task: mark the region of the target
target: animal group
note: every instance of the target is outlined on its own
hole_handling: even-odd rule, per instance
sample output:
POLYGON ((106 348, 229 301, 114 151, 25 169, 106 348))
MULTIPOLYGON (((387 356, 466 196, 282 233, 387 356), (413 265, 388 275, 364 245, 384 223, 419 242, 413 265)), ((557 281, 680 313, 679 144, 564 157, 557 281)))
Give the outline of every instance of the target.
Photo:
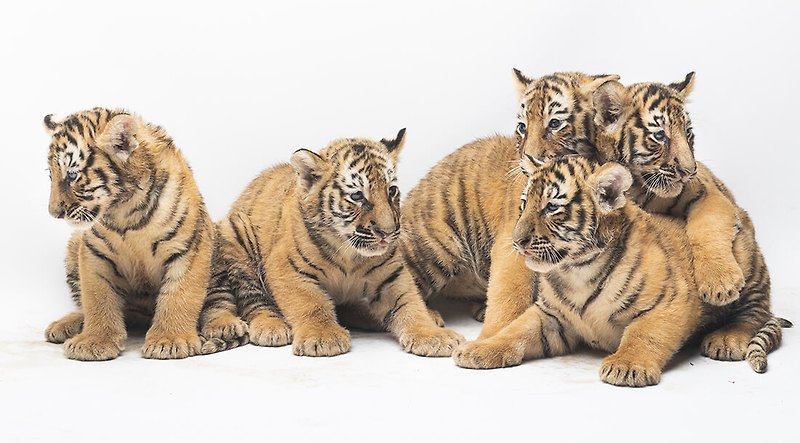
POLYGON ((620 386, 656 385, 668 360, 687 342, 698 340, 702 354, 717 360, 746 360, 757 373, 766 371, 768 353, 780 343, 782 330, 792 325, 770 311, 770 279, 750 218, 723 183, 694 158, 694 134, 685 102, 695 83, 694 72, 677 83, 620 84, 618 76, 565 72, 534 78, 513 70, 520 101, 515 135, 478 139, 443 158, 402 201, 397 183, 397 161, 404 144, 405 129, 381 141, 358 138, 337 139, 317 152, 299 149, 283 164, 266 169, 247 186, 223 220, 212 222, 187 162, 165 130, 127 111, 97 108, 43 121, 51 138, 48 160, 51 182, 49 213, 78 227, 67 244, 66 280, 78 310, 52 323, 44 332, 48 342, 63 343, 66 357, 78 360, 109 360, 121 355, 129 328, 146 328, 144 358, 175 359, 212 353, 247 344, 270 347, 291 345, 294 355, 318 357, 342 355, 352 348, 348 328, 390 332, 405 351, 422 356, 451 356, 460 368, 496 368, 519 365, 523 360, 563 355, 583 346, 608 352, 600 367, 601 381, 620 386), (435 296, 471 302, 473 315, 484 324, 478 339, 470 342, 444 325, 442 317, 426 304, 435 296))

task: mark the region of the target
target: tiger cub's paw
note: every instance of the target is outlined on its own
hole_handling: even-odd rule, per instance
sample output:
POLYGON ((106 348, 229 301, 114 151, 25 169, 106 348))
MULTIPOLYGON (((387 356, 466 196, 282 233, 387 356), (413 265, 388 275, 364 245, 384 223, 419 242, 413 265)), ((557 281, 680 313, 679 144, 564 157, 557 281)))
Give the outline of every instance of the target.
POLYGON ((429 314, 432 318, 436 325, 440 327, 444 327, 445 326, 445 322, 443 318, 440 313, 436 310, 428 308, 428 312, 429 314))
POLYGON ((62 343, 78 334, 82 331, 84 317, 82 313, 76 312, 68 315, 51 323, 45 331, 45 340, 52 343, 62 343))
POLYGON ((144 345, 141 350, 143 358, 158 359, 180 359, 185 358, 199 354, 201 349, 201 342, 200 338, 196 333, 178 334, 173 335, 167 334, 159 334, 149 331, 146 335, 144 345))
POLYGON ((201 336, 207 340, 216 339, 227 340, 236 339, 242 337, 248 333, 248 324, 230 312, 222 312, 217 314, 214 318, 210 320, 202 327, 201 336))
POLYGON ((695 277, 699 293, 702 300, 709 304, 717 306, 723 306, 732 303, 738 299, 741 291, 744 287, 745 283, 743 272, 732 256, 727 264, 718 263, 714 264, 707 262, 697 261, 695 268, 695 277))
POLYGON ((465 341, 464 337, 452 330, 439 327, 423 327, 419 328, 412 328, 400 334, 399 339, 399 343, 405 351, 419 356, 438 357, 446 357, 451 356, 453 352, 459 345, 465 341))
POLYGON ((101 361, 110 360, 118 357, 123 350, 125 337, 112 337, 95 335, 83 332, 65 341, 64 352, 66 356, 71 359, 85 361, 101 361))
POLYGON ((474 319, 479 322, 483 323, 485 319, 486 309, 486 303, 472 303, 470 307, 471 314, 474 319))
POLYGON ((740 361, 745 359, 750 339, 747 335, 737 333, 723 329, 709 333, 702 339, 701 346, 701 354, 715 360, 728 361, 740 361))
POLYGON ((258 346, 274 347, 285 346, 292 342, 292 332, 291 328, 283 318, 272 315, 256 315, 250 322, 248 327, 251 343, 258 346))
POLYGON ((603 382, 618 386, 641 387, 658 384, 660 382, 661 370, 658 366, 641 362, 636 362, 629 358, 613 354, 604 359, 600 371, 600 377, 603 382))
POLYGON ((511 343, 506 340, 500 340, 493 338, 486 339, 469 342, 460 346, 452 355, 457 365, 463 368, 478 369, 490 369, 515 366, 522 364, 524 356, 524 343, 511 343))
POLYGON ((299 356, 326 357, 339 355, 348 352, 351 348, 350 336, 348 331, 337 324, 330 326, 307 326, 298 328, 293 341, 293 353, 299 356))

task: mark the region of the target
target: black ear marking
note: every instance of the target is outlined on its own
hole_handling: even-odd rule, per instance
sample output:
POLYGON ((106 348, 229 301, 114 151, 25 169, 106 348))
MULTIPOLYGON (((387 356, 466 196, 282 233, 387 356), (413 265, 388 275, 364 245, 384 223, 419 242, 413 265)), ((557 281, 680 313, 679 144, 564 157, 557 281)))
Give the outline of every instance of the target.
POLYGON ((676 90, 684 97, 688 96, 692 89, 693 89, 696 73, 693 71, 688 73, 685 77, 683 81, 669 84, 669 87, 676 90))
POLYGON ((403 144, 404 138, 406 132, 406 128, 401 128, 393 140, 381 139, 380 141, 387 149, 391 153, 398 149, 403 144))
POLYGON ((512 68, 513 73, 515 77, 518 82, 525 86, 528 86, 533 80, 529 78, 518 69, 516 68, 512 68))
POLYGON ((366 148, 366 145, 362 144, 359 143, 352 146, 353 150, 354 150, 355 154, 359 155, 363 154, 366 148))
POLYGON ((53 131, 57 128, 57 124, 53 121, 53 114, 49 114, 44 117, 44 122, 45 126, 48 130, 53 131))

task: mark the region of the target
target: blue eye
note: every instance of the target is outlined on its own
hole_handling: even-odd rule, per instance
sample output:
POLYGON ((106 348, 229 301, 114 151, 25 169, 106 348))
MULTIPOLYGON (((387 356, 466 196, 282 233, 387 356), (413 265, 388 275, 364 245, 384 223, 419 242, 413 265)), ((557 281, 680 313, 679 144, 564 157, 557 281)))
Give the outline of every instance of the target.
POLYGON ((364 196, 362 192, 358 191, 355 192, 350 194, 350 196, 349 196, 352 201, 357 202, 362 201, 364 198, 364 196))
POLYGON ((388 190, 389 196, 390 198, 394 198, 398 196, 399 194, 399 189, 397 186, 393 185, 391 186, 390 186, 388 190))
POLYGON ((77 178, 78 173, 75 171, 68 171, 66 174, 66 180, 69 184, 70 183, 74 182, 77 178))
POLYGON ((545 206, 544 211, 549 214, 555 212, 561 207, 553 203, 549 203, 545 206))
POLYGON ((653 134, 654 138, 658 141, 663 141, 666 137, 666 135, 664 131, 662 130, 653 134))
POLYGON ((526 129, 526 124, 523 122, 518 122, 517 129, 516 127, 516 132, 521 136, 525 136, 527 128, 526 129))
POLYGON ((548 126, 551 129, 556 129, 560 127, 562 122, 558 119, 554 118, 549 121, 548 126))

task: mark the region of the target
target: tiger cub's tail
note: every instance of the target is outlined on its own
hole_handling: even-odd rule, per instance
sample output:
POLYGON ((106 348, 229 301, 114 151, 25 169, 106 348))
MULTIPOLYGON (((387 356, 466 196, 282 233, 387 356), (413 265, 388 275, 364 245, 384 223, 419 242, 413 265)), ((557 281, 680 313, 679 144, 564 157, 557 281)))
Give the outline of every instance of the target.
POLYGON ((771 317, 765 324, 755 335, 750 341, 747 350, 745 358, 756 373, 765 373, 767 366, 767 354, 774 349, 779 346, 782 338, 782 328, 789 328, 794 325, 788 320, 777 317, 771 317))

